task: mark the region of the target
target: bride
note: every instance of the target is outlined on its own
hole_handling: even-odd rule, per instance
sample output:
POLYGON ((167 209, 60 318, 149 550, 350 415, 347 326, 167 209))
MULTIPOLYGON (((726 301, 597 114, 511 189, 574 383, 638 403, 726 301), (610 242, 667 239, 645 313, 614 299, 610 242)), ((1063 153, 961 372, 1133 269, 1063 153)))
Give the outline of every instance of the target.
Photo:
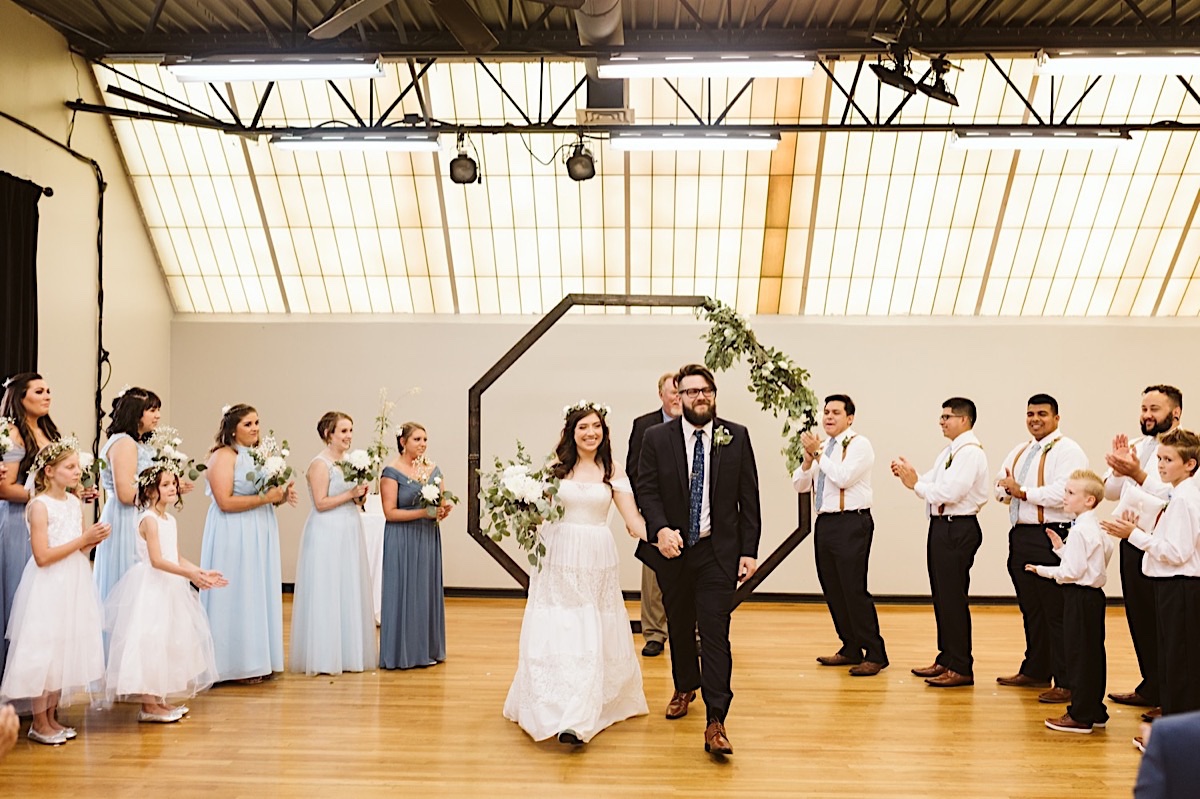
POLYGON ((637 509, 628 478, 613 463, 606 407, 588 401, 568 408, 552 471, 561 481, 557 499, 564 507, 563 518, 541 531, 546 548, 540 571, 531 572, 527 604, 521 630, 517 671, 505 703, 504 717, 518 723, 536 742, 557 736, 559 742, 579 746, 613 723, 648 712, 629 622, 619 583, 617 550, 606 521, 611 503, 615 503, 631 535, 645 538, 645 523, 637 509))

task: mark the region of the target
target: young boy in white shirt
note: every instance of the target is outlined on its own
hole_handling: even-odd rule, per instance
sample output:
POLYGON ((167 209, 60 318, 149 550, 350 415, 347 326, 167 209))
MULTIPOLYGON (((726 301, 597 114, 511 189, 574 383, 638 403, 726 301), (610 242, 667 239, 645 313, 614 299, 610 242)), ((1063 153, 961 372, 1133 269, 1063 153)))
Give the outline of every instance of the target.
POLYGON ((1105 534, 1095 516, 1095 509, 1104 497, 1104 483, 1096 473, 1086 469, 1073 471, 1064 488, 1062 508, 1074 517, 1066 543, 1054 529, 1045 529, 1054 551, 1061 560, 1058 566, 1027 564, 1025 569, 1063 585, 1063 630, 1068 672, 1073 680, 1072 701, 1063 716, 1045 719, 1045 725, 1052 730, 1086 734, 1106 725, 1109 716, 1103 700, 1106 678, 1105 625, 1106 601, 1102 588, 1106 581, 1107 566, 1114 547, 1112 539, 1105 534))
POLYGON ((1160 438, 1157 454, 1159 475, 1169 487, 1168 500, 1150 533, 1135 527, 1136 515, 1129 511, 1123 519, 1101 523, 1106 531, 1129 542, 1146 553, 1141 567, 1145 576, 1154 579, 1158 632, 1161 705, 1163 716, 1200 709, 1200 486, 1194 478, 1200 463, 1200 435, 1178 427, 1160 438))

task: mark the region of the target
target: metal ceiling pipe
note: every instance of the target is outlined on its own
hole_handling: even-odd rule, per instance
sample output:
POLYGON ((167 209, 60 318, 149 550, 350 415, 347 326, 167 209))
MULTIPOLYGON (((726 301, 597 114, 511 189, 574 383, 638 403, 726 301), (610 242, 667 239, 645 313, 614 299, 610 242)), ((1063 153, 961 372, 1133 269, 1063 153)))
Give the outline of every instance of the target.
POLYGON ((624 46, 622 4, 621 0, 585 0, 583 7, 573 12, 581 45, 586 46, 624 46))

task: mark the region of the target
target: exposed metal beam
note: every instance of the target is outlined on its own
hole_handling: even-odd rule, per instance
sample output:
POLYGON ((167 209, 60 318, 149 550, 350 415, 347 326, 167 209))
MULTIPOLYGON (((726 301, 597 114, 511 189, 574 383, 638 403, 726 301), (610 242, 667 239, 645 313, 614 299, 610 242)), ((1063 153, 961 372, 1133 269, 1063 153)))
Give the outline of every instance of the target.
MULTIPOLYGON (((1157 316, 1169 284, 1179 260, 1186 240, 1191 232, 1195 218, 1200 207, 1200 193, 1197 193, 1184 226, 1180 233, 1179 239, 1151 312, 1151 316, 1157 316)), ((1193 268, 1189 263, 1187 269, 1193 268)))
POLYGON ((374 123, 374 127, 381 127, 394 110, 402 101, 405 96, 417 86, 417 81, 424 77, 425 73, 436 63, 436 59, 432 59, 424 64, 421 69, 417 74, 415 79, 410 82, 374 123))
POLYGON ((716 125, 720 125, 731 111, 735 105, 754 82, 754 78, 749 78, 735 95, 729 102, 725 108, 711 124, 716 125))
POLYGON ((1079 98, 1063 117, 1058 124, 1062 125, 1066 125, 1071 117, 1091 91, 1097 85, 1101 78, 1098 76, 1092 80, 1092 81, 1081 94, 1079 98))
POLYGON ((327 84, 335 93, 345 106, 352 114, 360 127, 366 127, 368 126, 351 102, 347 99, 345 95, 335 83, 331 80, 327 80, 327 84))
MULTIPOLYGON (((847 101, 847 112, 851 106, 858 112, 866 124, 872 124, 870 119, 854 100, 852 91, 848 91, 842 86, 833 73, 825 63, 823 59, 818 59, 817 63, 819 64, 826 74, 831 84, 837 88, 843 95, 847 101)), ((841 118, 844 125, 847 114, 844 112, 841 118)), ((860 72, 863 61, 860 57, 859 64, 859 70, 860 72)), ((856 71, 855 84, 857 83, 859 73, 856 71)))
MULTIPOLYGON (((212 83, 206 84, 230 114, 235 124, 241 126, 241 121, 236 112, 217 87, 212 83)), ((225 87, 232 98, 233 93, 231 85, 225 82, 225 87)))
POLYGON ((157 0, 153 9, 146 27, 143 35, 148 36, 156 29, 163 10, 167 0, 157 0))
POLYGON ((545 124, 553 124, 559 115, 570 101, 586 83, 587 78, 586 73, 579 81, 568 95, 564 99, 545 122, 545 124))
POLYGON ((676 87, 669 79, 663 78, 664 81, 692 115, 700 125, 706 125, 704 120, 683 96, 676 87))
POLYGON ((1003 68, 1002 69, 993 56, 989 53, 986 58, 1002 76, 1009 87, 1016 93, 1028 110, 1037 120, 1040 124, 1044 124, 1044 121, 1034 108, 1024 94, 1017 88, 1003 68))
POLYGON ((492 72, 481 58, 476 57, 475 60, 479 66, 483 67, 484 70, 491 79, 500 90, 505 98, 509 101, 522 117, 527 124, 531 124, 531 119, 519 104, 515 100, 499 80, 492 72))
POLYGON ((261 98, 250 126, 252 128, 257 127, 269 98, 274 88, 275 82, 271 80, 268 84, 261 98))

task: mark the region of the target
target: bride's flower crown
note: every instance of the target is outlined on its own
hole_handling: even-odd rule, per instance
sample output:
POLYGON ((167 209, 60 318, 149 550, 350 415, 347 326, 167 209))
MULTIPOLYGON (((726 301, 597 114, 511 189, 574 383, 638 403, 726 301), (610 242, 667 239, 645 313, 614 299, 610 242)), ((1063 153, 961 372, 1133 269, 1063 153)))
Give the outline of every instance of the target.
POLYGON ((69 436, 52 442, 40 450, 35 457, 32 469, 34 473, 40 472, 46 465, 54 462, 64 454, 71 451, 79 452, 79 443, 77 437, 69 436))
POLYGON ((597 413, 600 417, 605 418, 611 411, 611 407, 592 401, 582 399, 574 405, 565 406, 563 409, 563 415, 564 421, 574 413, 583 410, 589 410, 597 413))

